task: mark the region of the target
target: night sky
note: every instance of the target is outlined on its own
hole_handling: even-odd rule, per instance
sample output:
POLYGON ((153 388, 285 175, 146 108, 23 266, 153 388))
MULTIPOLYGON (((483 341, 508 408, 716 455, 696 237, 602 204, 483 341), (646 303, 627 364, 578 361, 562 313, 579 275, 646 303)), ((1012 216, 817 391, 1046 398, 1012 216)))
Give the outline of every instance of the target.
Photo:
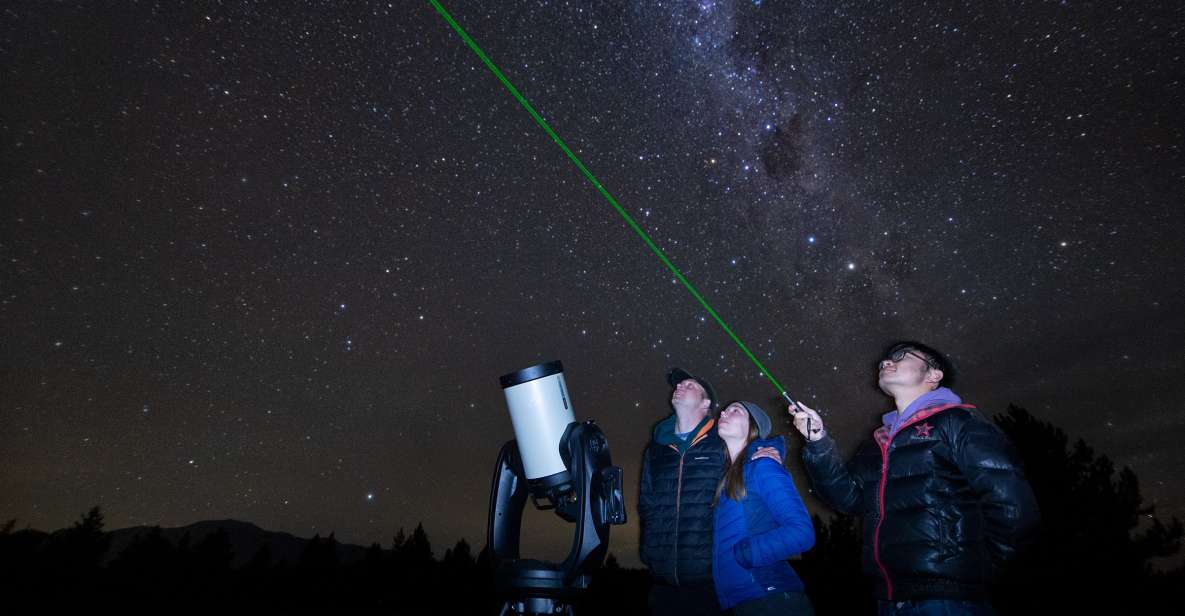
MULTIPOLYGON (((423 521, 438 555, 460 537, 483 546, 490 479, 498 449, 513 435, 497 377, 540 361, 562 359, 578 419, 597 418, 624 473, 631 523, 614 531, 611 552, 637 565, 636 478, 650 427, 670 411, 664 373, 675 364, 714 382, 723 399, 751 399, 782 415, 774 389, 426 2, 389 3, 6 3, 0 15, 0 518, 49 531, 99 503, 111 528, 235 518, 304 536, 335 531, 339 540, 367 545, 423 521)), ((915 338, 949 352, 962 368, 956 391, 991 415, 1017 403, 1136 471, 1159 516, 1185 516, 1185 295, 1182 10, 1181 3, 957 2, 477 2, 455 0, 444 5, 784 385, 824 414, 841 445, 852 449, 892 404, 875 390, 873 362, 886 342, 915 338)), ((566 554, 571 527, 540 513, 529 517, 528 557, 566 554)), ((795 438, 789 466, 805 491, 795 438)))

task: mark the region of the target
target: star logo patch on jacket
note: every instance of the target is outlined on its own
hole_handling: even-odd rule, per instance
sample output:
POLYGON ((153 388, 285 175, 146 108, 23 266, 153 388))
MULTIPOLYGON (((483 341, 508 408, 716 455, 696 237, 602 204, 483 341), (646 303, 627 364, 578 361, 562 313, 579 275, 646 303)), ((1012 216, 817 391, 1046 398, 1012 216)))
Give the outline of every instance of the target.
POLYGON ((915 430, 915 437, 929 439, 931 435, 931 431, 933 428, 930 424, 926 423, 921 424, 913 426, 915 430))

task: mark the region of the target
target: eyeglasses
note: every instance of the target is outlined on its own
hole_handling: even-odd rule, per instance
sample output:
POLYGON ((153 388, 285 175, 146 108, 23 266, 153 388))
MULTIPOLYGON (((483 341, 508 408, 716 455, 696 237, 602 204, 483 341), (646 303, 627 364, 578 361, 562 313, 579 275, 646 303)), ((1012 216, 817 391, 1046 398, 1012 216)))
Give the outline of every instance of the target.
POLYGON ((933 361, 912 351, 912 350, 906 348, 895 350, 887 357, 878 363, 878 368, 884 368, 886 363, 890 361, 895 364, 899 363, 908 355, 912 356, 922 361, 929 368, 934 369, 938 368, 933 361))

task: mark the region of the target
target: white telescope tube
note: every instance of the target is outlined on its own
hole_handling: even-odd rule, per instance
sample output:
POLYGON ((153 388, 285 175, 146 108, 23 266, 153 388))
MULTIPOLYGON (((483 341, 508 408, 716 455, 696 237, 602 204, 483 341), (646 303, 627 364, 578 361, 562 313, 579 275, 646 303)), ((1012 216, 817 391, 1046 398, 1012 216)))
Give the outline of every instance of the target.
POLYGON ((501 381, 527 479, 534 480, 558 474, 567 470, 559 452, 559 446, 563 435, 569 424, 575 421, 573 409, 567 392, 561 361, 537 365, 502 376, 501 381))

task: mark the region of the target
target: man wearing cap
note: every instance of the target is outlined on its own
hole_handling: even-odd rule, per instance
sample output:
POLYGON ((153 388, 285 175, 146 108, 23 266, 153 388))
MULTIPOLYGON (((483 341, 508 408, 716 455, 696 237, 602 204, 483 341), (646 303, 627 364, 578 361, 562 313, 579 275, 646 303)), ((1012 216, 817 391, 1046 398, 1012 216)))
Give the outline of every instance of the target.
MULTIPOLYGON (((653 584, 649 599, 651 613, 684 616, 721 614, 713 584, 712 567, 713 525, 714 513, 712 506, 717 485, 727 467, 728 451, 718 435, 713 414, 717 403, 716 393, 710 382, 675 367, 667 375, 667 383, 674 388, 670 400, 674 413, 657 424, 643 457, 638 508, 641 527, 640 558, 650 568, 653 584)), ((759 451, 756 457, 771 457, 781 464, 781 457, 774 449, 759 451)))
POLYGON ((953 378, 952 365, 942 353, 921 343, 909 341, 891 345, 877 364, 879 389, 895 401, 895 409, 882 417, 882 424, 846 465, 818 413, 800 402, 790 408, 795 426, 807 440, 802 453, 806 468, 818 495, 838 511, 863 515, 863 569, 873 577, 880 615, 993 614, 987 593, 993 576, 1035 532, 1039 517, 1036 501, 1014 449, 1003 432, 946 386, 953 378))

